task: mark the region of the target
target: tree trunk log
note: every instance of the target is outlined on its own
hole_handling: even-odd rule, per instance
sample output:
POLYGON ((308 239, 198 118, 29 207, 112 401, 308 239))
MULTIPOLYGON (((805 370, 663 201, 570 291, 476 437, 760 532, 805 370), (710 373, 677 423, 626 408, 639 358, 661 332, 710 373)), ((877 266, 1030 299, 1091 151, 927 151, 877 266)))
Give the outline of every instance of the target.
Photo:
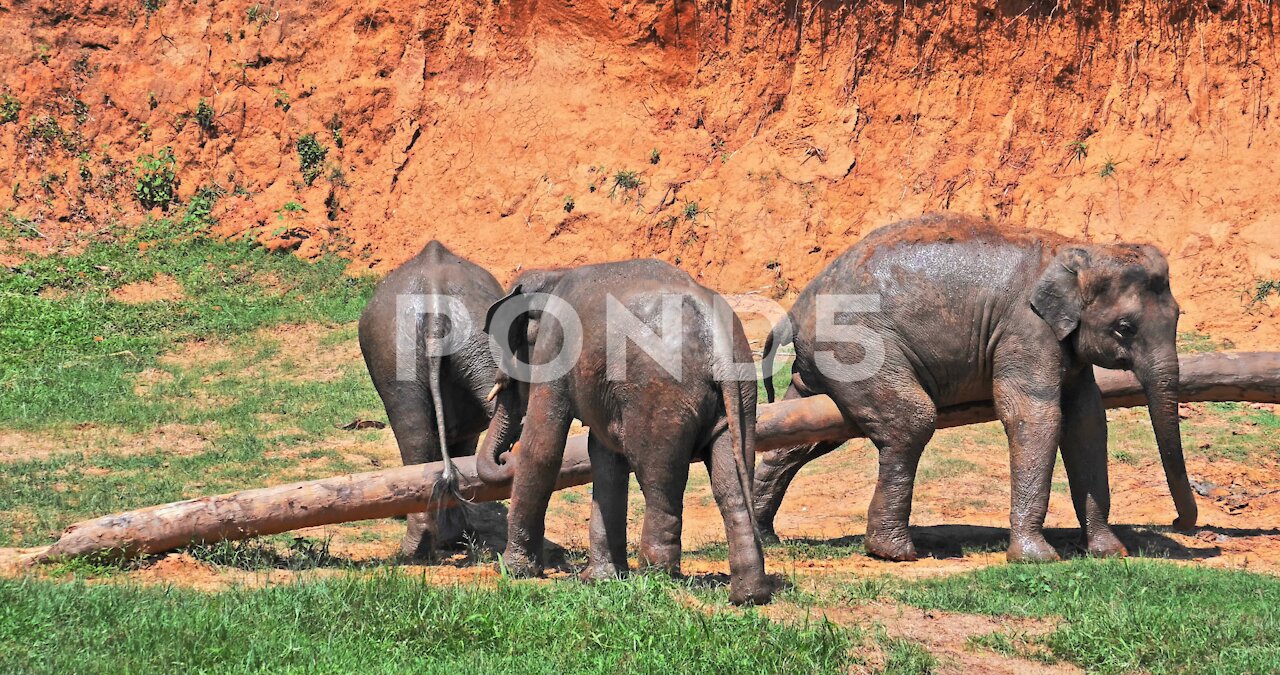
MULTIPOLYGON (((387 517, 440 508, 455 503, 449 495, 434 493, 443 468, 440 463, 427 463, 199 498, 102 517, 71 525, 54 545, 34 558, 40 562, 94 554, 127 557, 167 551, 194 543, 243 539, 319 525, 387 517)), ((1244 401, 1280 404, 1280 352, 1260 353, 1219 353, 1184 356, 1181 360, 1181 401, 1244 401)), ((760 406, 757 420, 758 450, 864 436, 858 428, 847 423, 828 396, 815 397, 760 406)), ((1127 372, 1099 370, 1096 377, 1108 409, 1145 405, 1145 397, 1135 377, 1127 372)), ((586 434, 569 438, 556 490, 589 483, 592 478, 586 447, 586 434)), ((509 498, 509 485, 487 485, 477 478, 473 456, 456 459, 461 493, 477 503, 509 498)), ((946 428, 995 420, 990 402, 942 408, 937 426, 946 428)))

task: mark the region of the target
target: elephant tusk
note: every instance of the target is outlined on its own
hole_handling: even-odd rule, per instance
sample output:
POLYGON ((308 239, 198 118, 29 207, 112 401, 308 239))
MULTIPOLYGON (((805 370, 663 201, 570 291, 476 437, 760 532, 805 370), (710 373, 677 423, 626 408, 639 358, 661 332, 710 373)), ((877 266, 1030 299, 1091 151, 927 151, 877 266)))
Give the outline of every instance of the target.
POLYGON ((503 388, 501 383, 496 383, 486 397, 486 401, 492 402, 494 399, 503 388))

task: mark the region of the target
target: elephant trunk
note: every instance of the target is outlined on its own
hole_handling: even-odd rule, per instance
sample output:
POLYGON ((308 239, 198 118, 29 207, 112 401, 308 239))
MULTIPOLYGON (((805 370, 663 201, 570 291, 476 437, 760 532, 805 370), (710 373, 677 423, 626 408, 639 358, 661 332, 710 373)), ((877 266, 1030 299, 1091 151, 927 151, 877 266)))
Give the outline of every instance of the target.
POLYGON ((1159 450, 1166 478, 1178 515, 1173 526, 1183 530, 1195 527, 1198 516, 1197 507, 1189 480, 1183 453, 1178 407, 1179 365, 1176 352, 1171 346, 1160 351, 1149 360, 1137 359, 1134 364, 1134 369, 1147 397, 1150 419, 1159 450))
POLYGON ((507 484, 512 481, 515 469, 514 456, 511 451, 521 432, 520 421, 523 415, 519 401, 518 387, 513 383, 508 382, 501 386, 497 404, 487 432, 476 455, 476 465, 477 473, 481 480, 489 484, 507 484))

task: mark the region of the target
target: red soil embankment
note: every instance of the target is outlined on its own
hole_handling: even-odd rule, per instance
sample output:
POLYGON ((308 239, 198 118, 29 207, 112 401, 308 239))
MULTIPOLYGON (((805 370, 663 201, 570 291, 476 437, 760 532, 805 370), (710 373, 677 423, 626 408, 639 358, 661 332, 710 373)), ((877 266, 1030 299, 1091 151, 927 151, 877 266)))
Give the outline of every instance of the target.
POLYGON ((791 295, 847 245, 877 225, 930 210, 954 209, 1102 241, 1147 239, 1169 252, 1188 330, 1198 330, 1252 349, 1280 346, 1276 302, 1247 311, 1241 295, 1261 278, 1280 278, 1279 140, 1271 108, 1276 92, 1275 5, 1254 0, 1187 2, 731 2, 580 0, 573 2, 190 2, 175 0, 43 0, 0 4, 0 81, 22 109, 0 131, 0 208, 31 219, 47 238, 20 244, 45 253, 139 216, 132 171, 138 156, 172 146, 183 199, 211 181, 235 190, 218 207, 221 234, 246 234, 306 256, 333 249, 364 267, 386 272, 434 236, 508 280, 517 268, 652 255, 674 261, 720 291, 791 295), (311 132, 328 150, 311 186, 304 183, 294 142, 311 132), (635 171, 640 187, 614 184, 623 171, 635 171), (203 98, 212 115, 197 116, 203 98))

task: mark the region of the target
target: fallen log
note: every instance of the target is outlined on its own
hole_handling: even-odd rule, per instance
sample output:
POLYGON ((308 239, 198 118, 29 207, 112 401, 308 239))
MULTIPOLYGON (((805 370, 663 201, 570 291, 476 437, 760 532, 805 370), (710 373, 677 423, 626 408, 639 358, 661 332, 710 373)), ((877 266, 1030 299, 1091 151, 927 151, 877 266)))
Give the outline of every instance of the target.
MULTIPOLYGON (((68 527, 58 542, 33 558, 41 562, 94 554, 127 557, 162 552, 191 544, 243 539, 327 524, 387 517, 440 508, 456 504, 450 496, 433 492, 443 468, 439 462, 334 477, 176 502, 83 521, 68 527)), ((1181 401, 1244 401, 1280 404, 1280 352, 1259 353, 1220 353, 1185 356, 1181 358, 1181 401)), ((825 440, 839 440, 864 436, 860 430, 846 422, 828 396, 815 397, 760 406, 757 421, 759 451, 825 440)), ((1131 373, 1098 370, 1097 377, 1107 408, 1146 405, 1143 391, 1131 373)), ((569 438, 556 489, 589 483, 592 479, 584 434, 569 438)), ((483 484, 477 476, 473 457, 456 459, 462 494, 475 503, 509 498, 509 486, 483 484)), ((990 402, 945 408, 939 413, 939 427, 953 427, 995 420, 995 414, 990 402)))

